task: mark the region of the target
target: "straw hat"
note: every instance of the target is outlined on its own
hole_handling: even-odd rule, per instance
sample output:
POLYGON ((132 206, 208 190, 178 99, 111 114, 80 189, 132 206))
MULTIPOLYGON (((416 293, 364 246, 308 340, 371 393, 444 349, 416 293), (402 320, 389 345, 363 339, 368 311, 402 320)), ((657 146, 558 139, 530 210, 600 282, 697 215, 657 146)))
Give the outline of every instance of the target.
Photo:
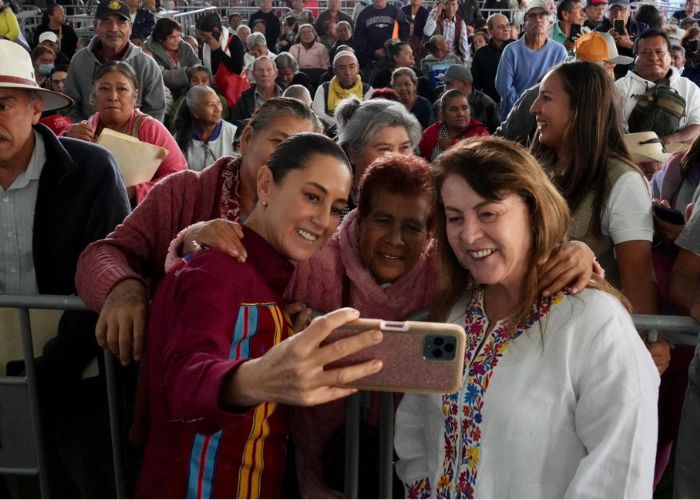
POLYGON ((624 141, 629 151, 632 155, 635 161, 640 162, 648 162, 653 161, 665 163, 673 154, 666 152, 662 143, 655 132, 649 132, 644 132, 632 133, 624 135, 624 141))
POLYGON ((42 88, 36 83, 34 70, 30 56, 24 48, 13 42, 6 40, 0 40, 0 88, 13 88, 30 90, 38 92, 43 100, 43 111, 49 111, 63 108, 72 104, 73 100, 69 97, 57 92, 42 88))

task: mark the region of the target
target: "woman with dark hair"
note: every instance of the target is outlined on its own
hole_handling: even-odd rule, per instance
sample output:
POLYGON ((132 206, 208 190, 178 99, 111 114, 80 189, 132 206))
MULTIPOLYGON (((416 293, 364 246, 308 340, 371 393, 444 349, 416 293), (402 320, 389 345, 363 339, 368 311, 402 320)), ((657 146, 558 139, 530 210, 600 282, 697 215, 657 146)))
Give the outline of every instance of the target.
POLYGON ((67 21, 65 11, 63 6, 56 3, 51 3, 42 13, 41 23, 35 30, 35 37, 33 41, 33 46, 38 45, 41 34, 50 31, 56 35, 59 52, 65 55, 68 62, 70 60, 77 49, 78 38, 73 28, 67 21))
POLYGON ((700 28, 696 27, 689 28, 681 40, 681 45, 685 50, 685 57, 686 59, 685 70, 682 76, 687 77, 697 84, 700 82, 700 28))
POLYGON ((391 76, 394 70, 398 68, 414 68, 415 64, 414 54, 411 46, 407 42, 392 40, 388 40, 384 45, 386 55, 386 59, 374 68, 368 79, 368 83, 374 88, 391 87, 391 76))
POLYGON ((237 129, 235 125, 222 120, 222 105, 219 97, 212 88, 205 86, 193 86, 186 95, 186 105, 179 117, 176 130, 174 136, 180 149, 185 155, 190 170, 200 171, 211 164, 224 155, 232 155, 234 151, 234 141, 237 129))
POLYGON ((641 4, 637 9, 634 20, 639 23, 644 23, 648 25, 649 29, 659 30, 663 29, 664 20, 659 11, 653 4, 641 4))
POLYGON ((201 49, 201 60, 205 67, 216 77, 221 63, 231 72, 240 75, 243 69, 243 59, 245 50, 243 44, 237 35, 229 32, 228 28, 222 25, 220 17, 217 13, 211 13, 203 16, 197 20, 196 25, 197 35, 202 42, 201 49))
POLYGON ((161 122, 140 112, 136 107, 138 92, 138 80, 136 74, 129 64, 119 61, 112 61, 99 66, 94 75, 94 83, 91 95, 96 107, 96 113, 84 121, 73 125, 66 133, 67 136, 92 142, 96 142, 105 128, 136 137, 139 141, 162 147, 169 152, 163 160, 150 181, 126 187, 132 206, 138 205, 146 196, 156 182, 175 172, 187 169, 187 165, 184 157, 170 133, 161 122))
POLYGON ((471 117, 468 96, 460 90, 453 89, 444 93, 440 100, 441 120, 427 127, 422 136, 419 147, 421 155, 429 161, 436 159, 445 151, 458 142, 466 138, 482 135, 489 135, 488 130, 484 124, 471 117))
MULTIPOLYGON (((572 212, 573 225, 570 236, 586 243, 594 250, 610 282, 621 290, 638 314, 658 314, 659 299, 651 255, 653 232, 650 187, 642 173, 632 160, 623 140, 619 97, 612 80, 598 64, 579 61, 560 65, 545 76, 541 84, 538 97, 531 109, 536 118, 538 128, 532 150, 566 200, 572 212)), ((668 344, 661 340, 650 345, 660 372, 668 366, 668 344)))
POLYGON ((651 497, 656 438, 657 402, 659 376, 635 330, 622 296, 601 279, 593 278, 575 298, 568 291, 542 296, 536 264, 569 239, 569 207, 536 160, 520 146, 500 138, 473 138, 457 145, 439 158, 435 175, 437 231, 437 246, 442 265, 440 288, 430 316, 433 321, 446 321, 463 326, 468 335, 464 374, 459 392, 441 395, 405 394, 397 412, 394 441, 399 460, 395 467, 409 498, 478 498, 651 497))
POLYGON ((152 53, 163 74, 163 82, 171 91, 175 100, 185 93, 189 86, 187 69, 201 63, 191 46, 181 39, 181 26, 175 21, 168 18, 161 18, 156 22, 151 35, 145 43, 145 48, 152 53))
POLYGON ((323 247, 338 225, 350 191, 351 171, 344 152, 330 139, 319 134, 300 134, 283 141, 257 172, 254 207, 243 224, 242 232, 250 252, 247 262, 240 262, 220 250, 206 250, 180 262, 168 273, 156 293, 151 310, 146 360, 144 401, 148 405, 146 445, 137 494, 138 498, 265 498, 282 496, 288 428, 286 414, 288 405, 312 406, 344 397, 356 391, 339 386, 381 370, 381 361, 373 360, 345 368, 327 369, 323 366, 381 340, 381 333, 372 331, 323 347, 319 345, 333 330, 360 315, 351 309, 338 310, 313 322, 308 328, 295 335, 281 297, 294 269, 294 263, 304 263, 323 247))

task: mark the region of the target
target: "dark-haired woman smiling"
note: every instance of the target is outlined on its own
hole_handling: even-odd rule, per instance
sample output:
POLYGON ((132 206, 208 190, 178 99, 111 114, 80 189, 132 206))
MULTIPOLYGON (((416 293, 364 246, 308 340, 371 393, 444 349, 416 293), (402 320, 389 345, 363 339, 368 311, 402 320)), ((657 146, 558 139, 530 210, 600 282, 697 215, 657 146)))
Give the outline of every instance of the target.
POLYGON ((323 348, 318 345, 335 328, 359 316, 357 311, 346 309, 325 315, 296 336, 282 306, 282 295, 295 267, 290 261, 306 261, 325 244, 340 223, 340 214, 347 204, 352 178, 347 157, 333 141, 319 134, 302 134, 283 141, 257 174, 257 203, 242 227, 250 254, 245 264, 218 250, 203 251, 177 265, 162 282, 153 302, 148 338, 146 383, 148 411, 148 438, 137 497, 233 497, 240 498, 281 497, 287 431, 286 408, 281 404, 317 405, 355 392, 338 386, 382 369, 378 360, 335 370, 323 370, 326 364, 381 340, 380 332, 368 332, 323 348))

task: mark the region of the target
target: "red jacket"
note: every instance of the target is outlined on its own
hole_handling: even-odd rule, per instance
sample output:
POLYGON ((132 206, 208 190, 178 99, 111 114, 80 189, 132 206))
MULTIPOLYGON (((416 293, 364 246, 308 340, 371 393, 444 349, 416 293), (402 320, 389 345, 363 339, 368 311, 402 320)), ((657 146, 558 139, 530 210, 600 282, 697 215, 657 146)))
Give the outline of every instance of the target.
MULTIPOLYGON (((431 161, 431 157, 433 150, 437 145, 440 128, 443 122, 439 121, 425 129, 419 144, 420 153, 427 161, 431 161)), ((464 139, 476 136, 486 136, 490 135, 486 126, 481 122, 472 118, 464 132, 453 140, 452 145, 464 139)))
POLYGON ((147 442, 136 497, 173 498, 279 498, 282 493, 287 433, 286 407, 273 403, 264 403, 239 411, 222 409, 219 404, 221 386, 226 376, 242 362, 261 356, 273 346, 294 333, 282 306, 282 294, 291 277, 293 266, 260 236, 244 226, 246 247, 250 253, 246 263, 240 263, 224 253, 212 250, 198 253, 187 262, 183 261, 165 277, 155 296, 150 315, 146 369, 146 403, 148 407, 148 427, 147 442))

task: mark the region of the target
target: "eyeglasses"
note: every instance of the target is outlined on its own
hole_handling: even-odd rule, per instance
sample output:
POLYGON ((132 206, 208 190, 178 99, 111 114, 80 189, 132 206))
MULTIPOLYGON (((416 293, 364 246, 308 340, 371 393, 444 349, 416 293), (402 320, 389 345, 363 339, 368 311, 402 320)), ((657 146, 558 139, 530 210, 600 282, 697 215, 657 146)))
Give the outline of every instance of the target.
POLYGON ((526 15, 527 19, 530 20, 543 19, 549 17, 549 12, 544 11, 540 11, 538 12, 531 12, 526 15))

